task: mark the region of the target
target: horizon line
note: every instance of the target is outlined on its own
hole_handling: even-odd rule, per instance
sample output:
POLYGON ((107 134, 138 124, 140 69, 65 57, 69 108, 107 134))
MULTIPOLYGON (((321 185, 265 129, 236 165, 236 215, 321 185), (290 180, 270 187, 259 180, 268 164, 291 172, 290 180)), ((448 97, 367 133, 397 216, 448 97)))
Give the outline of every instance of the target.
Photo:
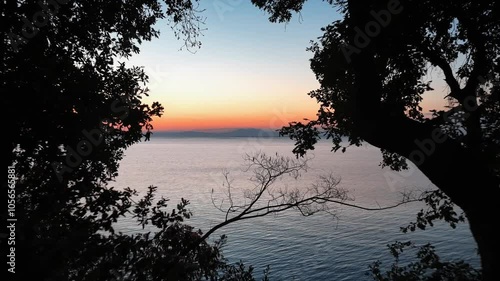
POLYGON ((249 127, 235 127, 233 128, 206 128, 186 129, 167 129, 161 128, 163 129, 153 129, 153 132, 208 132, 206 133, 215 132, 229 132, 237 130, 261 130, 276 131, 282 128, 269 128, 249 127))

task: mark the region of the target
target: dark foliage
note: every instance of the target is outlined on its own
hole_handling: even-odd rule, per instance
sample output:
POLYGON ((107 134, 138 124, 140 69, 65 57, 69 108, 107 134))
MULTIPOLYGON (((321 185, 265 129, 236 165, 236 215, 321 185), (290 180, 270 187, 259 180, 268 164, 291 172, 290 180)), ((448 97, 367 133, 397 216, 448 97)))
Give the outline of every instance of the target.
POLYGON ((436 254, 434 246, 428 244, 418 247, 411 242, 397 242, 388 245, 389 251, 394 258, 394 262, 388 270, 384 272, 380 261, 377 261, 370 265, 370 268, 373 279, 379 281, 469 281, 477 281, 481 280, 481 276, 480 272, 472 267, 468 264, 462 261, 442 261, 440 257, 436 254), (401 257, 404 251, 415 254, 417 261, 413 262, 402 262, 401 257))
MULTIPOLYGON (((494 233, 500 212, 496 206, 500 196, 500 143, 498 134, 500 65, 500 1, 477 2, 465 0, 456 1, 404 0, 340 0, 327 2, 338 8, 343 16, 322 29, 323 33, 308 49, 312 52, 311 67, 321 87, 308 94, 319 103, 317 119, 306 122, 292 122, 280 132, 296 141, 295 153, 302 157, 323 136, 332 140, 334 151, 367 142, 381 149, 383 156, 382 165, 398 171, 407 168, 407 161, 413 162, 450 200, 438 208, 434 199, 429 200, 431 212, 420 212, 416 223, 408 228, 423 228, 437 218, 442 218, 456 224, 457 218, 453 211, 454 203, 463 210, 478 246, 485 280, 498 280, 500 243, 494 233), (424 94, 431 95, 436 82, 430 78, 437 73, 436 77, 443 77, 447 87, 448 108, 435 110, 433 116, 426 115, 421 104, 424 94)), ((252 3, 271 14, 270 21, 288 21, 294 12, 299 12, 305 0, 256 1, 252 3)))
MULTIPOLYGON (((158 37, 159 32, 154 25, 161 19, 166 19, 177 36, 184 41, 187 48, 199 47, 200 25, 203 19, 197 12, 197 0, 165 1, 40 1, 26 0, 22 1, 4 1, 0 6, 2 39, 0 49, 0 89, 4 97, 4 110, 8 120, 6 124, 5 165, 14 165, 16 180, 16 265, 14 278, 18 280, 171 280, 186 280, 215 279, 226 270, 239 274, 247 274, 248 269, 228 265, 220 252, 224 238, 212 245, 198 239, 202 233, 183 223, 192 215, 186 208, 188 202, 183 200, 170 212, 166 212, 167 200, 162 198, 156 202, 153 195, 155 188, 151 187, 143 199, 134 203, 135 190, 112 187, 125 148, 141 140, 143 130, 151 131, 153 117, 162 115, 164 109, 159 103, 145 104, 141 99, 149 93, 146 87, 148 78, 142 68, 124 64, 125 59, 138 52, 140 43, 158 37), (127 213, 135 216, 141 225, 152 224, 156 231, 144 233, 138 226, 137 234, 116 233, 114 224, 127 213)), ((2 213, 3 220, 11 214, 2 213)), ((3 237, 2 246, 7 245, 3 237)))

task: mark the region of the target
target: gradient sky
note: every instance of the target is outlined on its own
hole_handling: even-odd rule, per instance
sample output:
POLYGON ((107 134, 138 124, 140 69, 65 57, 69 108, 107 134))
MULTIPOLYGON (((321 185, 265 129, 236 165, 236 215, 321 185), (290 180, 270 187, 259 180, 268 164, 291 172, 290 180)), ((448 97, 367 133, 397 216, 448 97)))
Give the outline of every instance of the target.
MULTIPOLYGON (((236 0, 202 1, 200 8, 206 10, 201 14, 206 17, 204 36, 200 38, 203 46, 194 53, 184 50, 178 51, 184 42, 176 40, 166 22, 159 22, 161 38, 142 44, 140 54, 132 57, 128 63, 139 66, 144 66, 146 72, 150 77, 150 95, 144 102, 159 101, 166 108, 163 117, 154 121, 155 130, 200 130, 227 128, 278 128, 292 121, 307 118, 314 119, 318 107, 317 103, 306 94, 315 89, 319 86, 308 64, 313 53, 304 50, 310 45, 309 41, 315 39, 323 33, 319 29, 340 17, 335 8, 322 1, 307 1, 300 16, 295 15, 289 24, 269 23, 267 14, 246 1, 236 0)), ((425 110, 439 107, 443 102, 444 91, 434 94, 426 94, 424 105, 425 110)))

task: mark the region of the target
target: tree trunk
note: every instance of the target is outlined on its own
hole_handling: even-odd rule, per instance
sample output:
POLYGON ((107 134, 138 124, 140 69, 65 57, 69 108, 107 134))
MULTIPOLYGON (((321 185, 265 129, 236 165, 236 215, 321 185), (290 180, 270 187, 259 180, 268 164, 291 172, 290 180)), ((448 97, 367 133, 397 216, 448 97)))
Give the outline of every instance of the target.
POLYGON ((447 137, 437 128, 405 118, 396 118, 392 116, 367 116, 363 114, 363 118, 357 118, 356 126, 364 139, 375 146, 403 156, 412 162, 428 177, 430 181, 446 194, 458 206, 463 210, 467 217, 471 231, 478 246, 483 273, 483 280, 491 281, 499 280, 500 258, 500 239, 498 239, 497 224, 500 220, 500 210, 498 201, 500 197, 500 191, 498 179, 486 164, 485 160, 471 150, 464 147, 456 140, 447 137))
POLYGON ((500 243, 498 237, 498 232, 494 230, 499 228, 495 224, 498 220, 499 216, 498 211, 498 204, 496 201, 496 205, 491 205, 491 203, 479 202, 477 205, 466 212, 472 233, 478 245, 478 248, 481 259, 481 263, 483 276, 483 280, 492 281, 499 280, 500 256, 500 243))
MULTIPOLYGON (((444 135, 437 126, 419 122, 406 117, 403 112, 393 112, 383 108, 380 103, 382 90, 381 80, 374 63, 374 53, 371 49, 373 44, 363 48, 359 54, 353 55, 351 65, 356 75, 356 88, 351 92, 354 108, 353 117, 355 125, 354 133, 373 145, 405 157, 411 161, 441 190, 457 205, 464 211, 468 219, 471 231, 478 246, 483 274, 483 281, 494 281, 499 280, 500 260, 500 240, 494 228, 500 217, 500 209, 497 202, 500 198, 499 181, 478 154, 462 146, 459 142, 444 135)), ((354 27, 364 27, 371 19, 369 14, 371 7, 363 1, 348 0, 349 22, 351 29, 351 43, 354 44, 355 32, 354 27)))
MULTIPOLYGON (((402 116, 393 116, 380 111, 376 113, 366 108, 370 104, 358 100, 358 110, 356 116, 356 129, 363 139, 375 146, 403 156, 411 161, 441 190, 458 206, 464 211, 468 219, 472 233, 477 243, 483 272, 483 280, 491 281, 500 280, 498 272, 500 268, 500 239, 497 238, 498 234, 494 229, 500 217, 500 210, 498 202, 500 198, 500 191, 498 179, 479 155, 473 153, 473 150, 463 147, 459 142, 444 135, 439 128, 415 121, 402 116)), ((363 96, 362 92, 371 93, 368 83, 362 85, 356 95, 360 98, 363 96)))

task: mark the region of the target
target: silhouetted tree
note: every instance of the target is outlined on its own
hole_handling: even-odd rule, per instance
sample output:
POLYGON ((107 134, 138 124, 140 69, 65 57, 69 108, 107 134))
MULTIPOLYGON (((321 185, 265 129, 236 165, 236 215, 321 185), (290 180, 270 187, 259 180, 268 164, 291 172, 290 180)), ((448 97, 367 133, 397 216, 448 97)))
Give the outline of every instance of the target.
MULTIPOLYGON (((142 139, 142 131, 146 129, 148 140, 153 128, 151 123, 153 116, 162 116, 163 108, 157 101, 151 105, 144 104, 141 99, 149 92, 145 86, 148 78, 140 67, 127 67, 121 60, 139 52, 139 43, 160 35, 153 25, 160 19, 167 18, 178 37, 183 39, 187 48, 199 47, 198 37, 202 20, 196 9, 196 1, 158 1, 112 2, 92 1, 75 2, 55 1, 9 1, 2 5, 1 87, 5 102, 7 142, 5 163, 9 168, 9 189, 15 192, 15 208, 2 213, 2 219, 15 218, 16 236, 15 245, 5 243, 7 238, 2 235, 2 247, 15 246, 15 265, 9 266, 15 274, 11 280, 28 280, 32 275, 41 280, 253 280, 253 267, 246 267, 243 263, 229 264, 220 252, 225 236, 211 245, 205 240, 216 228, 204 233, 184 223, 192 215, 186 208, 188 201, 182 200, 172 212, 167 212, 167 199, 154 200, 156 187, 150 186, 143 198, 135 202, 136 191, 128 188, 118 189, 110 185, 117 175, 118 165, 126 148, 142 139), (114 222, 128 214, 132 214, 143 228, 150 223, 155 231, 130 234, 115 233, 114 222)), ((294 202, 291 206, 300 207, 301 202, 294 202)), ((267 270, 263 278, 267 281, 267 270)))
MULTIPOLYGON (((156 222, 162 231, 154 238, 116 234, 112 225, 119 217, 142 206, 133 203, 133 190, 114 189, 109 182, 115 178, 124 149, 141 140, 143 128, 152 129, 151 123, 153 116, 162 116, 163 108, 159 103, 144 104, 141 99, 148 91, 145 85, 148 79, 141 67, 126 67, 123 60, 140 51, 138 44, 158 36, 159 32, 154 25, 161 19, 166 19, 178 37, 184 39, 187 48, 198 47, 199 24, 203 21, 197 12, 196 1, 105 1, 28 0, 24 1, 3 1, 1 5, 0 87, 4 102, 4 135, 7 139, 4 147, 6 167, 12 165, 8 175, 15 175, 15 208, 7 213, 2 209, 2 219, 15 218, 16 233, 15 248, 16 268, 11 280, 29 280, 33 275, 39 280, 104 280, 120 274, 139 274, 138 280, 155 280, 161 277, 163 262, 176 264, 177 270, 186 269, 183 276, 195 279, 220 269, 218 245, 200 244, 191 257, 183 261, 168 261, 183 241, 196 238, 197 232, 190 227, 179 223, 186 214, 183 203, 164 223, 156 222), (135 271, 127 272, 130 262, 136 262, 135 271), (182 264, 196 263, 197 267, 183 267, 182 264)), ((2 253, 10 247, 2 235, 2 253)))
POLYGON ((461 261, 444 261, 437 255, 433 246, 429 244, 418 246, 411 242, 397 242, 387 245, 395 262, 391 265, 390 270, 384 272, 381 268, 382 262, 376 261, 370 265, 372 276, 376 281, 395 281, 399 280, 404 281, 441 281, 450 280, 477 281, 481 280, 481 275, 479 271, 473 268, 468 264, 461 261), (414 262, 405 262, 401 261, 401 256, 405 253, 414 253, 418 260, 414 262))
MULTIPOLYGON (((95 234, 85 242, 85 246, 72 256, 65 266, 69 269, 68 280, 135 280, 139 281, 148 280, 242 280, 255 281, 252 266, 247 267, 241 262, 230 264, 222 254, 221 249, 227 238, 223 235, 211 245, 207 241, 198 239, 203 235, 202 230, 196 230, 185 223, 193 214, 185 207, 190 203, 184 199, 168 213, 167 208, 168 199, 163 198, 155 199, 156 187, 150 186, 143 198, 133 203, 129 209, 138 223, 143 229, 147 225, 153 226, 153 231, 142 232, 138 231, 132 234, 114 233, 110 235, 101 235, 95 234)), ((135 195, 135 191, 126 188, 125 192, 135 195)), ((263 280, 267 280, 268 268, 264 272, 263 280)))
MULTIPOLYGON (((324 34, 308 49, 314 53, 310 66, 320 83, 320 88, 309 93, 320 105, 316 120, 292 123, 280 132, 297 141, 294 152, 300 155, 313 148, 323 129, 326 137, 332 139, 334 151, 347 149, 344 145, 359 145, 363 140, 380 148, 383 154, 383 164, 397 170, 407 168, 407 160, 412 162, 447 196, 464 211, 479 249, 484 280, 498 280, 500 244, 495 229, 500 214, 497 202, 500 198, 499 177, 500 125, 498 127, 500 87, 498 83, 500 72, 500 1, 476 2, 472 1, 386 0, 327 0, 340 11, 342 18, 323 28, 324 34), (433 89, 429 76, 432 71, 442 74, 448 90, 449 108, 436 110, 431 119, 424 115, 420 104, 423 94, 433 89), (342 137, 348 137, 347 143, 342 142, 342 137)), ((306 0, 252 0, 255 5, 270 13, 270 20, 274 22, 289 21, 293 12, 299 12, 306 0)))

